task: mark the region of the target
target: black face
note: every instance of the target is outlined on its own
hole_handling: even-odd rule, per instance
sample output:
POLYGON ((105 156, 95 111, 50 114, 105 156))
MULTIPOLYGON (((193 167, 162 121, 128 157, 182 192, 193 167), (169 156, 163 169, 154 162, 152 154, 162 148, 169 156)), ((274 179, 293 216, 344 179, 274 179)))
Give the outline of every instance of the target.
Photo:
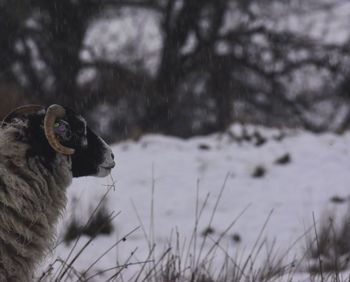
MULTIPOLYGON (((87 144, 84 146, 78 146, 70 145, 76 150, 72 157, 72 167, 73 177, 86 176, 90 175, 101 176, 105 176, 105 173, 109 172, 114 165, 113 159, 114 157, 111 151, 106 146, 102 139, 95 135, 93 131, 88 128, 86 130, 86 134, 83 138, 87 138, 87 144), (107 158, 109 153, 109 165, 107 158)), ((79 137, 78 143, 86 142, 79 137)))
MULTIPOLYGON (((86 120, 72 111, 66 108, 66 116, 55 121, 54 130, 61 144, 67 147, 75 149, 75 153, 70 156, 72 160, 72 169, 73 177, 88 176, 93 175, 103 177, 109 174, 115 164, 113 154, 109 146, 86 125, 86 120)), ((49 167, 51 162, 57 154, 50 146, 45 136, 43 128, 43 123, 45 112, 43 111, 36 114, 28 116, 28 127, 25 134, 23 134, 23 141, 30 143, 32 149, 27 153, 30 155, 40 155, 49 167)))

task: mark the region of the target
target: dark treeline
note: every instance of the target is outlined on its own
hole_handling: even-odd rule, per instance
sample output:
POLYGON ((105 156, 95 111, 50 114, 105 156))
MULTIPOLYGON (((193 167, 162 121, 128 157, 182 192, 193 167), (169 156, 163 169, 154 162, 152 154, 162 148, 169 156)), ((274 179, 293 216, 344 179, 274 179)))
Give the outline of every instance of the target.
POLYGON ((232 121, 255 122, 278 126, 301 126, 316 132, 330 129, 343 130, 347 128, 350 118, 348 102, 349 90, 349 54, 348 39, 340 44, 333 44, 310 37, 304 25, 292 30, 283 25, 286 17, 300 17, 301 13, 321 13, 334 8, 342 2, 329 5, 320 1, 302 1, 296 6, 287 1, 223 0, 49 0, 2 0, 0 4, 0 114, 2 115, 12 107, 29 102, 48 104, 57 103, 68 105, 87 115, 98 124, 96 117, 101 112, 108 122, 108 129, 103 133, 113 139, 148 132, 162 132, 186 137, 195 134, 203 134, 226 129, 232 121), (133 17, 135 10, 158 15, 161 47, 157 52, 159 62, 152 73, 134 62, 123 62, 99 55, 94 56, 91 46, 86 46, 86 35, 95 22, 106 17, 133 17), (87 70, 94 70, 94 77, 87 82, 79 82, 79 77, 87 70), (89 60, 83 60, 82 51, 89 53, 89 60))

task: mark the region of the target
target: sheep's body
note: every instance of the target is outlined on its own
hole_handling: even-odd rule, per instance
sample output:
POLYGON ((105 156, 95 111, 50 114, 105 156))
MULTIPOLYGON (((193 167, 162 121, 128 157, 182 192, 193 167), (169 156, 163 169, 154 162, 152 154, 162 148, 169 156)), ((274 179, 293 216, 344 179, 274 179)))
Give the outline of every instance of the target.
POLYGON ((0 281, 17 282, 29 282, 33 277, 35 266, 49 250, 55 233, 55 225, 66 203, 66 188, 72 181, 71 159, 58 153, 48 167, 39 156, 28 157, 29 145, 18 140, 26 123, 19 123, 14 126, 0 128, 0 281))
POLYGON ((38 105, 27 105, 17 108, 5 117, 0 127, 0 282, 28 282, 33 280, 35 267, 49 250, 55 234, 55 225, 66 204, 66 189, 71 182, 73 177, 89 176, 106 177, 115 165, 113 152, 109 146, 87 126, 85 119, 68 108, 57 105, 52 105, 48 108, 38 105))

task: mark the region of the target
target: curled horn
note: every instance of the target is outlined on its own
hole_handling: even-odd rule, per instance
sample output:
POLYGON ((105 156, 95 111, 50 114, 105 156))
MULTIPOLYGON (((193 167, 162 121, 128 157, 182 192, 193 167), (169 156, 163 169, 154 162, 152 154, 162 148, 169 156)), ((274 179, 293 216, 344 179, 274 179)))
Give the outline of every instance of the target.
POLYGON ((75 150, 74 149, 63 146, 58 140, 54 131, 54 124, 57 118, 62 118, 64 117, 66 112, 64 108, 59 105, 55 104, 53 105, 52 105, 47 109, 46 114, 44 120, 44 129, 46 137, 51 147, 56 151, 62 154, 66 155, 70 155, 74 154, 75 150))
POLYGON ((31 104, 27 104, 29 105, 26 105, 18 107, 8 114, 5 117, 2 121, 1 126, 2 127, 3 127, 8 123, 15 117, 19 114, 33 114, 39 111, 40 110, 44 109, 44 107, 40 105, 31 104))

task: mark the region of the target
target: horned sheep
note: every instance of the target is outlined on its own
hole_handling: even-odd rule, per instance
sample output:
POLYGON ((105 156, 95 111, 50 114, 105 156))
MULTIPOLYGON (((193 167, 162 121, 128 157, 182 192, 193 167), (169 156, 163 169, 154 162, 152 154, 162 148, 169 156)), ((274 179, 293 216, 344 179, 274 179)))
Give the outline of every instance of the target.
POLYGON ((42 260, 52 244, 55 233, 55 225, 66 204, 66 189, 70 184, 73 177, 87 176, 92 175, 100 177, 107 176, 115 165, 112 151, 108 145, 87 126, 85 119, 68 108, 58 105, 52 105, 48 108, 38 105, 26 105, 15 110, 4 119, 0 129, 0 281, 19 282, 27 282, 32 280, 38 263, 42 260))

